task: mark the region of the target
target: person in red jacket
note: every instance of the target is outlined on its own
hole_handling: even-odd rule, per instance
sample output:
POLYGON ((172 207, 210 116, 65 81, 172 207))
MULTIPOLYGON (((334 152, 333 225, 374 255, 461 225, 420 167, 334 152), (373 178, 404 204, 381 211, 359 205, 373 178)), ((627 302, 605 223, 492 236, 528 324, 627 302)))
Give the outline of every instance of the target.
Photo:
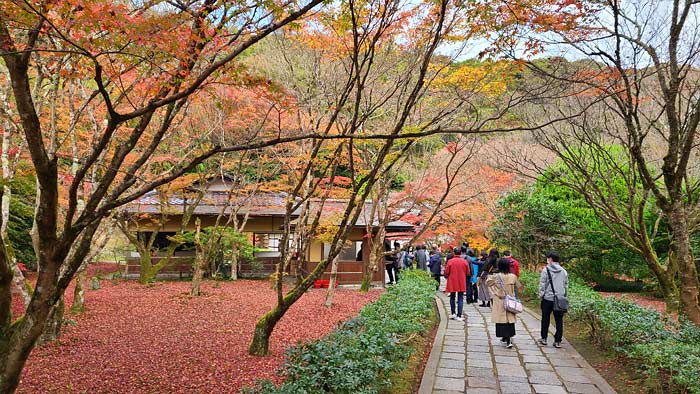
POLYGON ((471 270, 470 265, 467 261, 460 257, 461 252, 460 248, 454 248, 454 257, 453 257, 447 261, 444 271, 444 275, 447 279, 446 291, 450 293, 450 302, 451 312, 450 319, 456 319, 463 322, 462 311, 463 313, 463 298, 467 288, 467 276, 470 276, 471 270), (457 305, 457 312, 455 315, 455 296, 458 296, 457 305))
POLYGON ((516 275, 517 278, 521 277, 520 276, 520 266, 518 260, 512 257, 511 252, 507 250, 503 253, 504 258, 510 261, 510 272, 516 275))

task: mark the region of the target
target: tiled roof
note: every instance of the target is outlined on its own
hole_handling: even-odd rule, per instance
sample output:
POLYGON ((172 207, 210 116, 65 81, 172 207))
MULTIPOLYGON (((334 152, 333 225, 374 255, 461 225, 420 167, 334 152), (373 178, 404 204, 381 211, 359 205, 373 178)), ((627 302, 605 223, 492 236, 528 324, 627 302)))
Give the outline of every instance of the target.
MULTIPOLYGON (((214 216, 220 214, 224 208, 223 215, 229 214, 239 207, 238 214, 243 215, 247 214, 255 216, 285 216, 288 193, 260 193, 230 197, 228 192, 209 191, 202 199, 194 210, 194 215, 210 215, 214 216)), ((192 204, 197 200, 193 197, 189 198, 180 194, 173 194, 166 197, 156 191, 151 191, 123 208, 123 212, 159 215, 163 214, 174 215, 182 214, 192 204)), ((333 214, 343 215, 348 203, 348 199, 328 199, 323 203, 322 219, 330 219, 333 214)), ((402 221, 391 221, 386 227, 387 232, 414 231, 415 225, 402 221)), ((372 214, 372 202, 367 201, 354 227, 365 227, 372 214)), ((314 198, 311 202, 311 211, 316 212, 321 206, 321 200, 314 198)), ((301 210, 300 206, 291 216, 298 217, 301 210)), ((374 218, 372 225, 374 227, 378 226, 378 219, 374 218)))
MULTIPOLYGON (((259 193, 248 195, 229 197, 229 192, 215 192, 209 191, 202 199, 194 210, 194 215, 217 215, 221 213, 228 214, 238 209, 240 215, 248 214, 259 216, 284 216, 286 212, 286 204, 288 196, 286 193, 259 193)), ((166 197, 155 191, 151 191, 125 207, 123 211, 131 213, 166 214, 172 215, 181 214, 190 206, 195 203, 196 198, 183 196, 182 194, 174 194, 166 197)), ((294 212, 292 216, 298 216, 298 212, 294 212)))
MULTIPOLYGON (((333 214, 337 214, 342 215, 347 207, 348 201, 347 199, 326 199, 322 208, 321 219, 330 219, 333 214)), ((363 208, 358 217, 355 227, 366 227, 368 222, 372 216, 372 201, 366 201, 363 208)), ((415 226, 409 223, 402 221, 391 221, 386 226, 386 230, 390 232, 399 231, 413 231, 415 226)), ((311 211, 316 212, 321 206, 321 199, 314 199, 311 203, 311 211)), ((374 217, 372 221, 372 227, 377 227, 379 224, 378 218, 374 217)))

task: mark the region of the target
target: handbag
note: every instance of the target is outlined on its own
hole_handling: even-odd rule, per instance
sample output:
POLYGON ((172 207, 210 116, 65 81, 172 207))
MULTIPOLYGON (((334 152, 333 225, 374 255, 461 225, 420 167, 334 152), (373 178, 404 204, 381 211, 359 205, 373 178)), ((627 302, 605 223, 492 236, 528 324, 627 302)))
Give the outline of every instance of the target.
POLYGON ((499 281, 502 289, 503 289, 505 295, 503 299, 504 309, 508 312, 515 314, 523 313, 523 306, 519 299, 513 296, 510 296, 506 291, 500 274, 498 274, 499 281))
POLYGON ((551 288, 554 295, 554 301, 553 299, 554 307, 553 307, 554 311, 566 313, 568 310, 569 304, 568 300, 565 296, 557 295, 555 290, 553 284, 552 278, 550 270, 546 268, 548 275, 551 288))

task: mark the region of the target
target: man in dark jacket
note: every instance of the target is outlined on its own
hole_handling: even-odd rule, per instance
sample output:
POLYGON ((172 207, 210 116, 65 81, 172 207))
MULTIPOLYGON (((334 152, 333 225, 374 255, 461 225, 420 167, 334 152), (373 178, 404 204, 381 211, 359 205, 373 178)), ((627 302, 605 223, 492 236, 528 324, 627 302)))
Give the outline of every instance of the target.
POLYGON ((436 291, 439 290, 441 277, 442 262, 440 254, 434 246, 432 251, 431 249, 428 266, 431 272, 433 277, 437 281, 436 287, 436 291))

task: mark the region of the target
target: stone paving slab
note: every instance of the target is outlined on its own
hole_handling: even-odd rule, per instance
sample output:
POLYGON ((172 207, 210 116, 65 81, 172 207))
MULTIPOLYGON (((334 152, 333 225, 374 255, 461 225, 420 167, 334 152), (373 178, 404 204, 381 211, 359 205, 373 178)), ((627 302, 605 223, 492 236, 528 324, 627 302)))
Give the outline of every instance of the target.
POLYGON ((565 387, 570 393, 587 394, 600 394, 601 392, 595 385, 591 384, 585 384, 568 382, 564 382, 565 387))
POLYGON ((497 389, 498 384, 495 378, 491 376, 492 377, 469 377, 467 380, 467 384, 469 388, 486 388, 497 389))
POLYGON ((529 373, 529 382, 533 384, 557 385, 561 387, 562 383, 556 373, 552 371, 533 371, 529 373))
POLYGON ((472 359, 468 359, 467 364, 467 365, 471 367, 488 368, 493 368, 493 362, 490 360, 480 360, 476 359, 476 360, 472 359))
POLYGON ((535 384, 534 386, 533 384, 533 390, 538 394, 542 393, 543 394, 567 394, 567 392, 564 388, 560 386, 548 385, 539 384, 535 384))
POLYGON ((444 377, 436 380, 434 388, 437 389, 457 391, 463 391, 465 387, 464 379, 444 377))
POLYGON ((530 371, 552 371, 554 370, 551 364, 542 364, 536 363, 538 364, 525 363, 525 368, 530 371))
POLYGON ((455 369, 464 368, 464 361, 462 360, 454 360, 441 358, 438 365, 439 368, 448 368, 455 369))
POLYGON ((443 359, 450 359, 464 361, 466 357, 464 353, 457 353, 443 352, 440 358, 443 359))
POLYGON ((467 359, 473 359, 488 360, 492 360, 492 354, 487 352, 481 352, 469 351, 467 355, 467 359))
POLYGON ((528 309, 517 318, 516 327, 517 335, 513 338, 514 348, 508 349, 495 335, 495 326, 491 321, 491 308, 481 308, 474 304, 464 304, 465 323, 449 319, 449 297, 442 290, 436 293, 436 302, 441 320, 418 394, 525 394, 529 393, 556 394, 562 393, 591 394, 616 394, 612 388, 576 351, 564 338, 561 349, 554 348, 550 342, 549 346, 541 346, 536 343, 540 332, 540 319, 528 309))
POLYGON ((469 394, 498 394, 498 392, 496 389, 484 388, 469 388, 468 391, 469 394))
POLYGON ((442 368, 438 368, 436 374, 436 376, 453 378, 464 378, 464 370, 462 369, 442 368))
POLYGON ((500 384, 500 392, 504 394, 518 394, 531 393, 531 386, 526 382, 503 382, 503 380, 500 384))

